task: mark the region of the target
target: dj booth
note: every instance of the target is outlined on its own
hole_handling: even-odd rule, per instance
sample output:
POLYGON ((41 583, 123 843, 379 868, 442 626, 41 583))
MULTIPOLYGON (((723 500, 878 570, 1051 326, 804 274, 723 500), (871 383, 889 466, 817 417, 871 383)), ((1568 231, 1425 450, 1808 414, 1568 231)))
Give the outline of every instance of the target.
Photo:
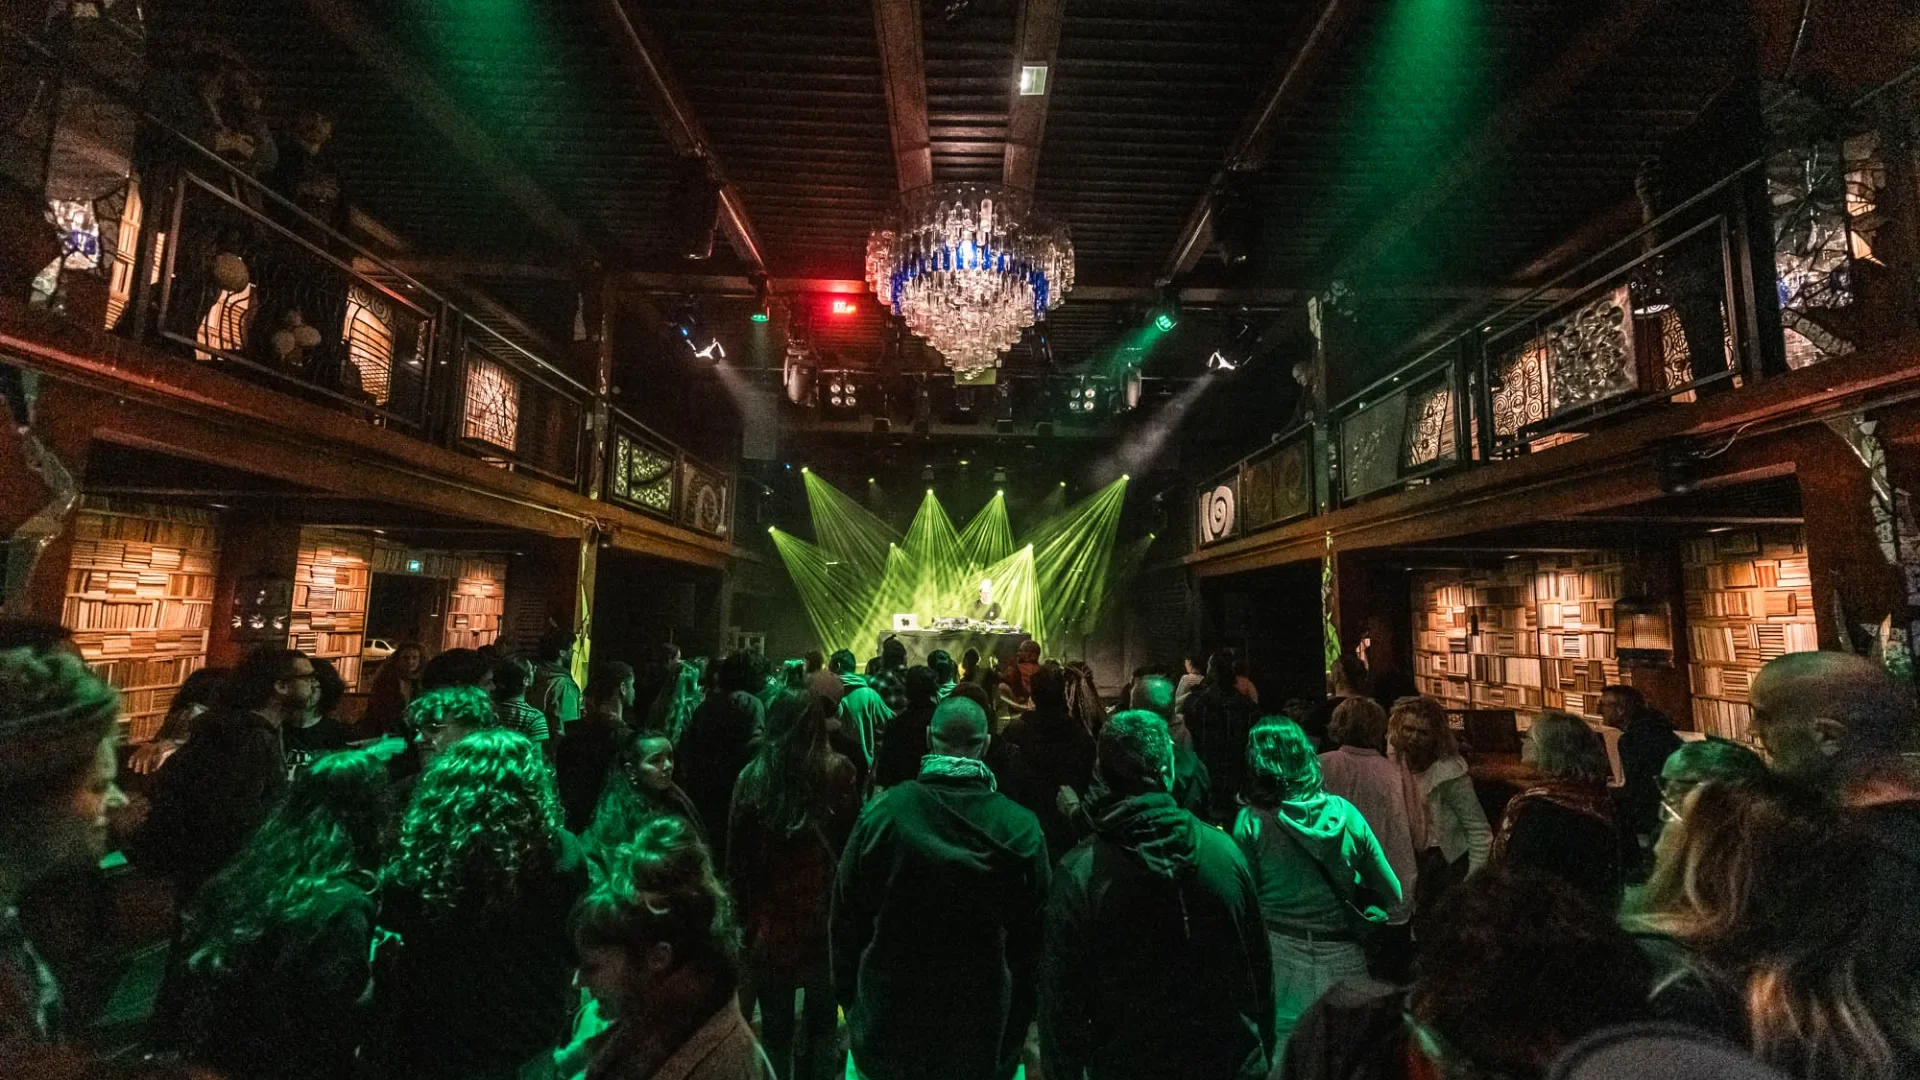
POLYGON ((898 638, 906 648, 908 665, 923 665, 928 655, 937 650, 946 650, 957 665, 968 648, 977 649, 984 661, 997 657, 1003 660, 1013 655, 1030 635, 1024 632, 995 632, 960 629, 921 629, 913 630, 888 631, 878 636, 881 643, 890 637, 898 638))

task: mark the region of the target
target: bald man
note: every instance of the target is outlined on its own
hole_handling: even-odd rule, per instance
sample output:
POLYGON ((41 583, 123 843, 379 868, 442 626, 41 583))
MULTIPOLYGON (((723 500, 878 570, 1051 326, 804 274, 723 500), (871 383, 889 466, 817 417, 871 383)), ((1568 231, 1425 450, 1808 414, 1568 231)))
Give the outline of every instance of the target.
POLYGON ((1753 711, 1752 732, 1778 770, 1827 787, 1844 788, 1895 786, 1914 791, 1913 754, 1920 731, 1911 693, 1897 684, 1880 666, 1860 656, 1831 651, 1791 653, 1768 662, 1755 679, 1749 695, 1753 711))
POLYGON ((956 695, 939 704, 928 727, 928 751, 916 778, 888 790, 865 807, 848 841, 834 886, 831 944, 837 991, 847 1017, 857 1075, 875 1080, 1002 1080, 1013 1075, 1035 1007, 1035 983, 1049 873, 1044 840, 1036 816, 997 791, 983 758, 992 740, 985 710, 973 699, 956 695))
POLYGON ((1209 772, 1193 750, 1190 736, 1174 705, 1176 694, 1174 684, 1163 675, 1146 675, 1134 682, 1128 705, 1131 709, 1151 712, 1167 723, 1174 747, 1174 772, 1173 797, 1180 807, 1202 817, 1206 816, 1211 785, 1209 772))
POLYGON ((1920 970, 1920 760, 1915 757, 1920 731, 1912 696, 1876 663, 1838 651, 1788 654, 1769 662, 1755 679, 1750 692, 1754 736, 1767 752, 1774 769, 1828 790, 1874 843, 1871 911, 1878 927, 1868 932, 1883 960, 1907 971, 1920 970))

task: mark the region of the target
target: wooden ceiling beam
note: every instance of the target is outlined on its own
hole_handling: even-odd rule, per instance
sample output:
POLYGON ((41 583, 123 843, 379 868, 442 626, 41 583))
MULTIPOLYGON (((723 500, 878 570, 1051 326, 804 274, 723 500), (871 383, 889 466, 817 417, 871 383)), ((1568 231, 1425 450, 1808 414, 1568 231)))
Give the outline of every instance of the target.
POLYGON ((930 184, 933 178, 931 146, 928 121, 923 35, 919 0, 872 0, 899 187, 904 192, 930 184))
POLYGON ((607 33, 616 41, 616 53, 640 86, 649 107, 678 154, 703 160, 719 191, 721 227, 736 255, 756 273, 766 273, 764 249, 736 186, 728 179, 721 161, 695 113, 690 100, 666 60, 665 51, 632 0, 602 0, 596 5, 607 33))
POLYGON ((1164 284, 1190 271, 1212 243, 1212 200, 1231 172, 1257 167, 1270 141, 1357 22, 1359 12, 1373 0, 1325 0, 1296 49, 1279 62, 1267 86, 1246 117, 1224 159, 1221 170, 1216 172, 1185 220, 1159 277, 1164 284))
POLYGON ((416 109, 429 125, 551 240, 582 261, 598 261, 600 256, 576 222, 499 148, 491 136, 464 114, 449 94, 426 75, 416 60, 396 45, 371 22, 353 0, 305 0, 317 21, 416 109))
POLYGON ((1343 243, 1337 259, 1323 260, 1331 264, 1328 280, 1344 279, 1378 259, 1388 249, 1443 207, 1459 188, 1488 167, 1537 122, 1568 99, 1598 68, 1628 44, 1650 20, 1675 4, 1677 0, 1625 0, 1605 16, 1588 23, 1565 49, 1518 93, 1508 96, 1453 156, 1428 173, 1426 180, 1374 215, 1368 228, 1353 243, 1343 243))
POLYGON ((1055 72, 1065 0, 1021 0, 1017 17, 1013 80, 1005 141, 1003 182, 1010 187, 1029 192, 1035 187, 1049 104, 1055 83, 1055 72), (1023 73, 1031 65, 1044 69, 1042 93, 1032 95, 1022 94, 1023 73))

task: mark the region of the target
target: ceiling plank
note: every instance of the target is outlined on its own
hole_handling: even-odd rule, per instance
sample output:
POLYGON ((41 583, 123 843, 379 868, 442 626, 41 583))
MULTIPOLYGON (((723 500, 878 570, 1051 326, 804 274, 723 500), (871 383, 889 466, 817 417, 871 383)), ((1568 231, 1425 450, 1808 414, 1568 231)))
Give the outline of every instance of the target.
POLYGON ((764 249, 736 186, 727 179, 723 165, 692 107, 691 102, 666 61, 664 50, 632 0, 604 0, 596 5, 606 29, 617 43, 616 52, 629 73, 638 81, 649 106, 673 147, 683 156, 701 158, 719 190, 721 227, 736 255, 756 273, 766 273, 764 249))
POLYGON ((1213 196, 1232 171, 1257 167, 1270 140, 1344 40, 1348 31, 1358 22, 1358 12, 1372 0, 1325 0, 1296 50, 1282 59, 1265 89, 1247 116, 1224 158, 1223 167, 1213 177, 1184 222, 1160 275, 1163 284, 1190 271, 1212 242, 1211 218, 1213 196))
POLYGON ((872 0, 899 187, 903 192, 932 183, 932 149, 929 136, 923 38, 919 0, 872 0))
POLYGON ((421 114, 430 126, 497 188, 548 237, 577 258, 595 262, 600 257, 576 222, 501 150, 484 130, 468 119, 445 90, 425 76, 419 64, 372 24, 352 0, 306 0, 306 5, 323 27, 370 67, 421 114))
POLYGON ((1344 244, 1337 260, 1333 260, 1329 280, 1344 279, 1378 259, 1388 249, 1444 206, 1458 188, 1489 166, 1537 122, 1569 98, 1598 68, 1626 46, 1651 19, 1675 4, 1676 0, 1625 0, 1609 14, 1588 24, 1535 79, 1502 103, 1450 159, 1427 173, 1427 180, 1379 212, 1357 240, 1344 244))
POLYGON ((1053 87, 1065 0, 1022 0, 1017 18, 1014 77, 1006 133, 1003 180, 1006 185, 1024 191, 1033 191, 1037 177, 1039 159, 1053 87), (1024 68, 1038 65, 1045 69, 1044 93, 1035 95, 1021 94, 1019 84, 1024 68))

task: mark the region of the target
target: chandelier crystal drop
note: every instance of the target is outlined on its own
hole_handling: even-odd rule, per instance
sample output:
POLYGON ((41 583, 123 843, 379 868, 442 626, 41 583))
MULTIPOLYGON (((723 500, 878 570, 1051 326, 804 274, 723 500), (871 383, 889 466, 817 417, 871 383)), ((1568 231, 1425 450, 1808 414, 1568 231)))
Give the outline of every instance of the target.
POLYGON ((899 209, 868 237, 865 277, 875 293, 915 333, 939 351, 952 369, 967 374, 996 366, 1001 353, 1017 342, 1025 329, 1059 306, 1074 282, 1074 252, 1066 229, 1034 215, 1030 193, 992 183, 961 182, 930 185, 903 194, 899 209))

